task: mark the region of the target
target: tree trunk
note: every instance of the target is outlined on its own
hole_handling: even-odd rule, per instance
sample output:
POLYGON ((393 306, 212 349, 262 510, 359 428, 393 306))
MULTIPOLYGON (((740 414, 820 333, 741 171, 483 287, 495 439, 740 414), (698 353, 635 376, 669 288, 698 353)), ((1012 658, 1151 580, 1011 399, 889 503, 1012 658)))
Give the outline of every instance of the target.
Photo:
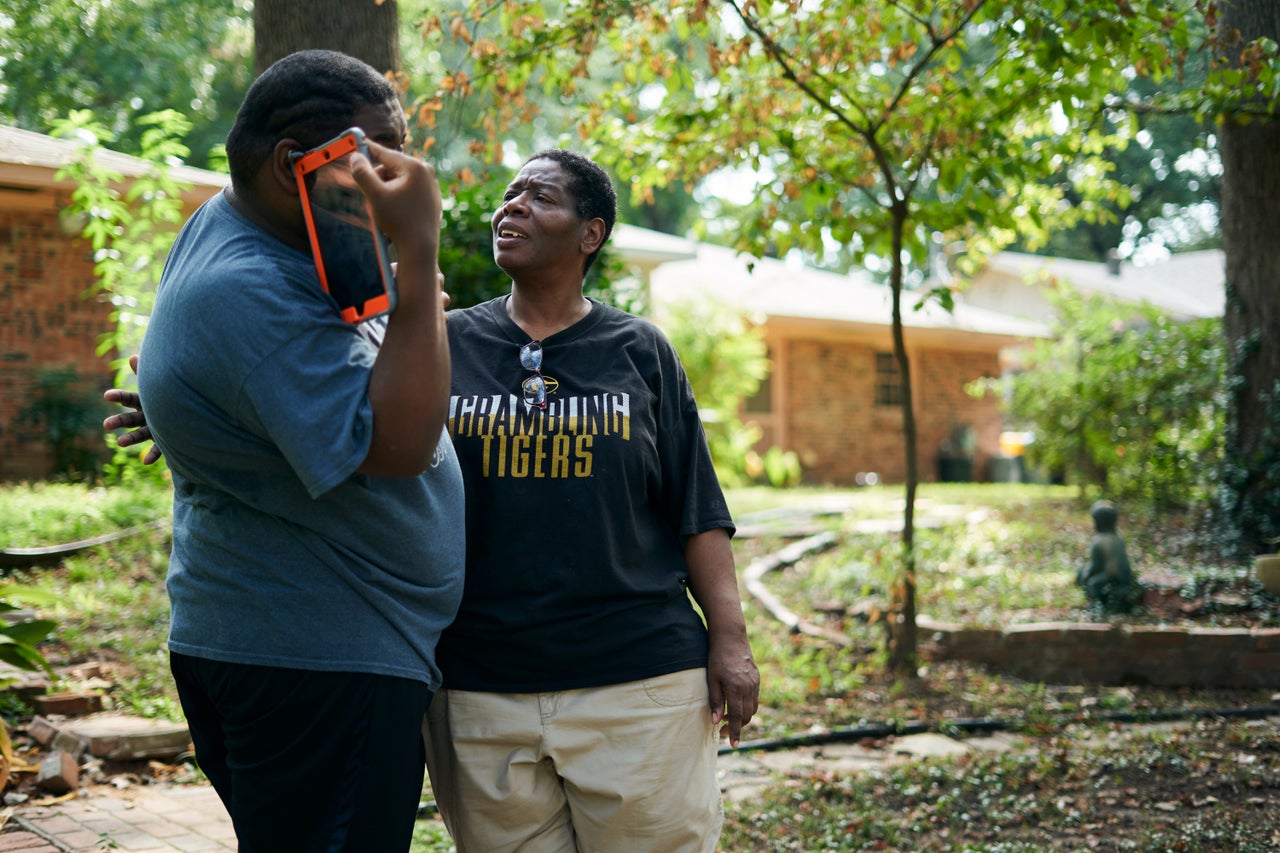
POLYGON ((914 534, 914 501, 918 480, 917 440, 909 362, 906 349, 901 306, 903 282, 903 236, 906 226, 906 207, 894 211, 892 223, 892 259, 890 277, 892 296, 892 331, 895 356, 899 367, 902 396, 904 448, 906 456, 906 493, 902 537, 903 568, 901 576, 891 590, 889 612, 889 670, 896 675, 911 678, 918 676, 917 663, 918 633, 917 629, 914 534))
MULTIPOLYGON (((1227 283, 1224 324, 1228 345, 1228 396, 1225 467, 1220 498, 1238 554, 1243 557, 1274 550, 1264 540, 1280 535, 1280 408, 1280 218, 1275 215, 1276 200, 1280 198, 1280 121, 1256 119, 1245 124, 1228 119, 1222 126, 1220 148, 1223 164, 1222 193, 1222 227, 1227 283)), ((1271 0, 1235 0, 1222 6, 1221 32, 1226 59, 1238 63, 1241 43, 1231 35, 1238 30, 1245 43, 1263 36, 1280 41, 1280 5, 1271 0)))
POLYGON ((260 74, 275 61, 298 50, 316 48, 338 50, 363 60, 382 72, 398 72, 400 68, 397 6, 394 0, 255 0, 253 16, 255 39, 255 74, 260 74))

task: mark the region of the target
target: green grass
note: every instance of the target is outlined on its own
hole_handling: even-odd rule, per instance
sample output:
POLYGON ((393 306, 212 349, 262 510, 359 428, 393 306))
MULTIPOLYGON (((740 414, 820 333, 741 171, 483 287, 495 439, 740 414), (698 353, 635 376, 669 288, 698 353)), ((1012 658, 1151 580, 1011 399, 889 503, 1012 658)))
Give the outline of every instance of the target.
MULTIPOLYGON (((853 490, 798 490, 776 493, 784 506, 842 506, 843 514, 819 516, 817 526, 836 533, 837 546, 765 576, 765 584, 792 612, 849 640, 845 647, 820 637, 788 632, 753 599, 744 604, 752 643, 762 674, 762 711, 752 725, 752 737, 774 737, 818 727, 843 727, 864 723, 996 716, 1034 724, 1083 706, 1108 710, 1181 709, 1271 703, 1268 691, 1218 691, 1045 687, 954 662, 922 664, 920 681, 901 685, 884 673, 885 627, 880 617, 888 606, 890 586, 901 573, 901 544, 897 533, 860 532, 866 519, 900 520, 904 496, 899 486, 853 490)), ((1054 620, 1085 621, 1083 593, 1074 585, 1075 568, 1086 560, 1093 526, 1078 493, 1071 488, 1021 485, 926 484, 918 491, 916 513, 917 612, 942 622, 989 626, 1054 620)), ((1241 568, 1214 564, 1197 548, 1186 519, 1170 515, 1128 518, 1122 514, 1120 527, 1139 576, 1181 575, 1190 586, 1242 588, 1241 568)), ((735 540, 739 569, 791 542, 779 525, 765 538, 735 540)), ((740 523, 769 508, 766 489, 730 493, 730 502, 740 523)), ((1277 624, 1277 601, 1271 600, 1252 613, 1257 625, 1277 624)), ((1129 620, 1155 618, 1141 611, 1129 620)), ((815 519, 791 521, 811 528, 815 519)))
POLYGON ((1047 738, 1038 749, 1006 753, 975 753, 956 759, 926 759, 853 775, 801 774, 775 785, 757 800, 729 805, 720 848, 725 851, 873 851, 1031 853, 1048 850, 1175 851, 1261 853, 1274 850, 1280 823, 1274 816, 1280 770, 1280 735, 1271 724, 1254 727, 1208 723, 1192 728, 1148 732, 1101 746, 1080 747, 1072 737, 1047 738))
POLYGON ((164 586, 170 539, 166 529, 146 532, 70 557, 59 568, 26 572, 21 576, 29 583, 52 592, 58 600, 47 615, 62 623, 55 636, 58 645, 49 656, 73 663, 103 660, 114 684, 110 695, 117 708, 148 717, 181 720, 181 713, 169 672, 166 646, 169 606, 164 586))
MULTIPOLYGON (((35 591, 51 603, 40 606, 41 615, 60 622, 50 642, 42 649, 51 662, 64 667, 89 661, 101 662, 114 683, 108 700, 117 708, 150 717, 181 719, 169 672, 164 644, 167 635, 168 601, 163 587, 169 548, 168 528, 148 529, 104 545, 70 555, 57 565, 15 569, 10 575, 11 582, 35 591)), ((171 491, 166 487, 136 481, 127 488, 93 488, 71 484, 26 484, 0 489, 0 516, 17 547, 57 545, 119 531, 170 516, 171 491)))
POLYGON ((87 539, 170 516, 172 497, 171 490, 151 484, 135 484, 128 488, 88 487, 78 484, 37 482, 3 486, 0 491, 0 548, 26 548, 55 545, 87 539))
POLYGON ((409 853, 452 853, 456 850, 442 822, 437 816, 422 817, 416 823, 411 847, 409 853))

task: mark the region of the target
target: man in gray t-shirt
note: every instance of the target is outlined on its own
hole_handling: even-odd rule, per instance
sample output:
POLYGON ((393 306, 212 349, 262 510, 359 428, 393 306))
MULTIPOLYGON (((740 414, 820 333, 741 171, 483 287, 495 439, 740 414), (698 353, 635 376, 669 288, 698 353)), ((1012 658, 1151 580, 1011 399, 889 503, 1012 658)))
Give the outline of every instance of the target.
POLYGON ((139 388, 153 436, 170 464, 175 488, 173 548, 167 585, 171 600, 170 661, 200 764, 230 811, 242 851, 345 851, 403 853, 410 841, 425 767, 419 725, 439 679, 434 646, 456 611, 463 588, 463 481, 444 427, 451 371, 437 264, 440 195, 431 169, 399 152, 407 127, 396 93, 380 73, 358 60, 330 51, 303 51, 273 64, 250 88, 227 142, 233 186, 198 210, 181 232, 168 258, 139 361, 139 388), (373 161, 352 154, 352 175, 368 196, 378 224, 397 246, 399 301, 379 348, 342 319, 315 273, 291 165, 298 152, 319 146, 353 125, 365 130, 373 161))

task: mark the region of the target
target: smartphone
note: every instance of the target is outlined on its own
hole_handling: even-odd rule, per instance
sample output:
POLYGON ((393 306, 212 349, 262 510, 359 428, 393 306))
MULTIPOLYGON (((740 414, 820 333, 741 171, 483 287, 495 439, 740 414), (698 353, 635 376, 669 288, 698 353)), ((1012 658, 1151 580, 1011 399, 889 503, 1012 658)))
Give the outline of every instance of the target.
POLYGON ((392 246, 374 223, 371 208, 351 173, 350 154, 357 151, 368 157, 369 151, 363 132, 358 128, 350 128, 329 142, 297 156, 293 165, 310 242, 321 286, 337 302, 341 315, 347 322, 357 323, 394 310, 397 300, 392 266, 392 246))

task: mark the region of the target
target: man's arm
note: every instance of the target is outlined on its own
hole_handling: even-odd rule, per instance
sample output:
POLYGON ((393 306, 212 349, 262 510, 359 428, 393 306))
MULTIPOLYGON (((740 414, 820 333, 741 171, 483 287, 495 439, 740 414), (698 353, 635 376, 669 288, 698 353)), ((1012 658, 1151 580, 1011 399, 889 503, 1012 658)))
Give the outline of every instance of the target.
POLYGON ((369 452, 358 471, 373 476, 412 476, 426 470, 431 463, 446 420, 450 382, 450 362, 438 270, 441 197, 433 169, 425 163, 370 141, 370 149, 376 165, 357 153, 352 155, 352 175, 369 200, 377 224, 397 248, 398 306, 389 318, 384 338, 372 370, 368 392, 373 411, 373 434, 369 452))

